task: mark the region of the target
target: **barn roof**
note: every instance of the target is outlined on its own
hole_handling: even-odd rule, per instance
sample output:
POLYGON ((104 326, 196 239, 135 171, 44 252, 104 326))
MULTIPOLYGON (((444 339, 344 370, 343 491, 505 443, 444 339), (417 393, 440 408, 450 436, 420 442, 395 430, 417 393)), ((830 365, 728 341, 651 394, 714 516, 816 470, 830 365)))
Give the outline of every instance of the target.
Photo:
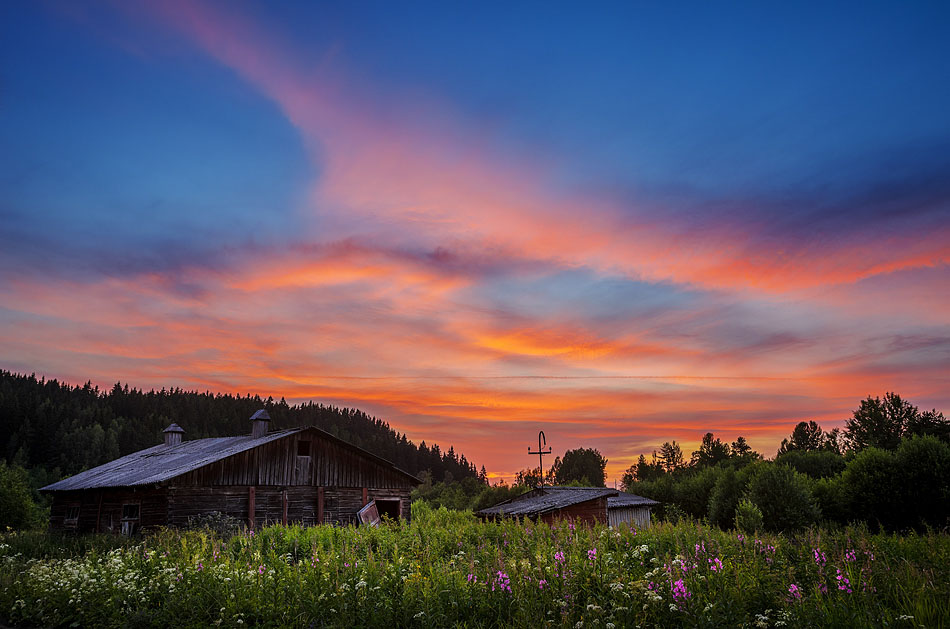
POLYGON ((44 487, 40 491, 64 491, 116 487, 142 486, 160 483, 236 454, 302 431, 314 431, 322 437, 351 449, 415 483, 421 483, 420 480, 386 460, 317 428, 310 426, 270 432, 261 437, 243 436, 197 439, 174 445, 159 445, 133 453, 44 487))
POLYGON ((479 515, 489 516, 496 515, 538 515, 567 507, 594 499, 616 495, 618 491, 614 489, 586 487, 555 487, 531 490, 522 495, 478 512, 479 515))

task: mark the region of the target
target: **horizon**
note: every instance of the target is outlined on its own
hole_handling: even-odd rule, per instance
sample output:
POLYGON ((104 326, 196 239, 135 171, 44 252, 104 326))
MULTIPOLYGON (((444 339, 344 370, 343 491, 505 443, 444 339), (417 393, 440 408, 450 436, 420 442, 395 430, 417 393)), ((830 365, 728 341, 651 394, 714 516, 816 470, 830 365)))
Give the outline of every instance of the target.
POLYGON ((175 2, 83 4, 53 1, 0 7, 0 182, 0 360, 2 368, 66 382, 235 393, 361 409, 413 440, 453 447, 504 480, 533 464, 526 451, 542 428, 555 452, 591 446, 608 458, 608 482, 667 440, 694 451, 706 431, 729 443, 740 436, 769 459, 800 420, 839 428, 863 399, 893 391, 922 409, 950 410, 950 65, 950 7, 944 3, 846 6, 737 4, 727 13, 705 5, 567 7, 482 5, 478 10, 424 3, 394 10, 381 4, 175 2))

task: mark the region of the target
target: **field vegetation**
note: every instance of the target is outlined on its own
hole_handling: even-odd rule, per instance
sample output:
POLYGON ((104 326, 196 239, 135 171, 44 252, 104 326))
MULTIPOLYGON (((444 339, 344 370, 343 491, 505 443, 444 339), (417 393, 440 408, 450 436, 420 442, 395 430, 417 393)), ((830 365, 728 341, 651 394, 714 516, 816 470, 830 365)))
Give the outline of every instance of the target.
POLYGON ((685 520, 641 530, 576 527, 565 521, 553 526, 514 521, 480 522, 472 514, 414 504, 411 522, 386 522, 378 528, 276 527, 231 536, 209 529, 185 531, 162 530, 140 539, 99 536, 57 538, 38 532, 9 533, 0 541, 0 618, 11 625, 60 627, 183 626, 556 627, 853 627, 858 626, 939 627, 950 620, 950 537, 931 532, 901 536, 871 533, 865 528, 843 528, 833 532, 811 529, 793 535, 727 531, 685 520))

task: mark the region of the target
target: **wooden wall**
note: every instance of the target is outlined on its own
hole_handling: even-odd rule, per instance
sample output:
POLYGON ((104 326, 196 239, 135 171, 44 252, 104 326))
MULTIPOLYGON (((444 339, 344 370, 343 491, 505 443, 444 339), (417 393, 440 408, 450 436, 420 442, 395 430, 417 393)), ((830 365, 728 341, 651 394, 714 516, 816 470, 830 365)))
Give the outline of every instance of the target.
MULTIPOLYGON (((283 522, 285 494, 287 507, 287 522, 309 526, 321 523, 319 510, 321 489, 323 494, 323 523, 344 525, 357 523, 356 513, 364 506, 362 488, 343 488, 303 486, 255 486, 254 491, 255 512, 254 517, 254 528, 283 522)), ((170 487, 168 491, 168 524, 174 526, 186 526, 190 517, 215 510, 249 523, 250 487, 170 487)), ((367 488, 367 500, 382 499, 398 499, 402 501, 401 517, 408 519, 410 515, 410 488, 400 490, 367 488)))
POLYGON ((51 530, 72 530, 83 533, 96 532, 121 532, 121 525, 123 506, 127 504, 139 504, 139 528, 166 525, 168 513, 168 503, 165 488, 119 488, 115 489, 57 492, 53 496, 49 522, 51 530), (68 507, 79 505, 79 517, 75 527, 66 527, 64 520, 68 507))
POLYGON ((51 529, 64 529, 64 518, 70 505, 80 505, 80 514, 75 531, 86 532, 99 531, 120 533, 123 504, 140 504, 140 527, 167 525, 187 526, 191 517, 218 511, 255 527, 284 522, 311 525, 321 523, 356 524, 358 511, 370 500, 400 499, 400 516, 408 520, 410 514, 410 492, 415 485, 409 478, 354 450, 326 438, 315 430, 304 430, 210 464, 170 480, 167 485, 148 488, 124 488, 54 493, 50 519, 51 529), (254 515, 249 514, 253 496, 254 515))
POLYGON ((648 506, 632 506, 630 507, 624 507, 612 508, 608 510, 608 524, 612 527, 616 527, 623 523, 639 528, 646 528, 650 527, 651 508, 648 506))
POLYGON ((600 497, 594 499, 572 505, 556 511, 541 515, 541 521, 545 522, 550 524, 559 519, 569 519, 576 523, 590 524, 601 523, 606 523, 607 519, 607 497, 600 497))
POLYGON ((286 486, 368 487, 394 489, 414 486, 411 480, 380 463, 348 447, 327 439, 315 430, 305 430, 234 455, 175 478, 169 483, 178 486, 286 486), (298 456, 298 445, 300 441, 309 442, 310 456, 298 456))

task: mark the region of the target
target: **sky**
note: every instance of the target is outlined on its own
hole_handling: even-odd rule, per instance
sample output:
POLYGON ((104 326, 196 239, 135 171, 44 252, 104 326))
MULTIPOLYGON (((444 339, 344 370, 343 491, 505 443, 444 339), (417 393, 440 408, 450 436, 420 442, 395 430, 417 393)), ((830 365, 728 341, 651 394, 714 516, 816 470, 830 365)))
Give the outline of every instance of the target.
POLYGON ((802 419, 840 427, 861 399, 894 390, 922 408, 950 411, 950 43, 948 3, 637 3, 170 2, 4 3, 0 9, 0 368, 69 381, 249 393, 358 408, 382 418, 415 441, 451 445, 498 479, 535 465, 527 450, 542 429, 555 452, 592 446, 608 457, 608 480, 673 438, 689 453, 708 430, 728 442, 741 435, 767 457, 802 419))

